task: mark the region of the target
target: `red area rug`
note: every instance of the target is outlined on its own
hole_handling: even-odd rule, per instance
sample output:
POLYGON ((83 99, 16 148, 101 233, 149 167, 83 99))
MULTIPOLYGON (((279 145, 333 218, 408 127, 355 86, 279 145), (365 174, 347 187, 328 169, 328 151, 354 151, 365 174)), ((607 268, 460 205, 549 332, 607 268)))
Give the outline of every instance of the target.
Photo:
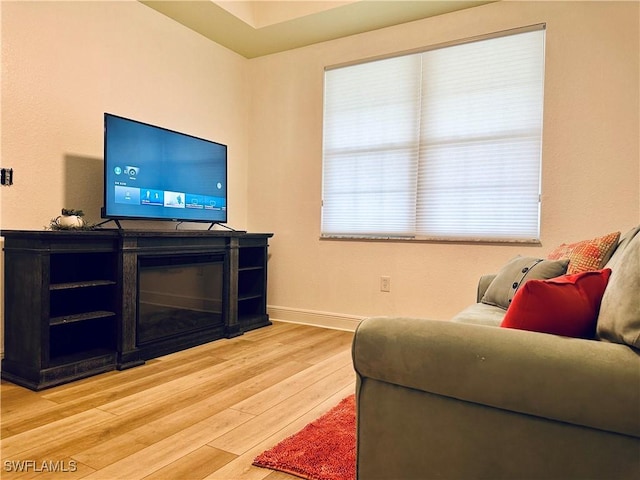
POLYGON ((338 405, 294 435, 286 439, 271 449, 264 452, 254 460, 253 465, 280 471, 310 480, 354 480, 356 459, 355 440, 355 395, 350 395, 341 401, 338 405))

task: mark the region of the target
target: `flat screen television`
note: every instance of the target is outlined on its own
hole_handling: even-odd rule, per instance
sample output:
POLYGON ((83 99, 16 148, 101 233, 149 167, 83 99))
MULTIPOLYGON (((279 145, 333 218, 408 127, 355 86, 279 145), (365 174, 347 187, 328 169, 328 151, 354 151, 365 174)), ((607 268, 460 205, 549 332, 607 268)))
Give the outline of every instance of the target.
POLYGON ((104 204, 101 214, 103 218, 115 220, 130 219, 163 220, 218 223, 227 223, 227 145, 111 114, 104 113, 104 204))

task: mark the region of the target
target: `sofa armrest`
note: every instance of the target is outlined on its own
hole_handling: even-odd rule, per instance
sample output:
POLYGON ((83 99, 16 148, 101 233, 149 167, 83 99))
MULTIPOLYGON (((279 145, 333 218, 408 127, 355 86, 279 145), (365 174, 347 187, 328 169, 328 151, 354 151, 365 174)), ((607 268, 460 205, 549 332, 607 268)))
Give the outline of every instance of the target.
POLYGON ((625 345, 556 336, 528 331, 424 319, 376 317, 363 320, 356 331, 353 344, 354 367, 361 383, 368 378, 448 397, 511 411, 604 430, 640 437, 640 354, 625 345))
POLYGON ((481 276, 478 283, 476 303, 480 303, 484 295, 492 281, 493 281, 498 274, 486 274, 481 276))

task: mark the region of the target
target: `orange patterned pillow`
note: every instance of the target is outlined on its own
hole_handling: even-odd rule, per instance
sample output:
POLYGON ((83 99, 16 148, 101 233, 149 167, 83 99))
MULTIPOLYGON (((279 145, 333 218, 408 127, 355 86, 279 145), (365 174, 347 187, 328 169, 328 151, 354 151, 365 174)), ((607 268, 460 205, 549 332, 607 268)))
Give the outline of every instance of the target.
POLYGON ((620 236, 620 232, 614 232, 607 235, 597 238, 569 244, 563 244, 559 246, 546 257, 551 260, 557 260, 563 258, 569 258, 569 264, 567 270, 567 274, 573 274, 602 269, 609 259, 619 240, 620 236))

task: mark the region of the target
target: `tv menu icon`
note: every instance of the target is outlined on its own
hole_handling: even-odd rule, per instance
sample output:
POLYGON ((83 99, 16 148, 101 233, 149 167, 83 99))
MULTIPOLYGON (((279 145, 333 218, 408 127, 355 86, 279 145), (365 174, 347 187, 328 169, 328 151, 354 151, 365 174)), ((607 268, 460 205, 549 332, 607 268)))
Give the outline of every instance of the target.
POLYGON ((165 191, 164 204, 165 207, 176 208, 185 208, 185 193, 179 192, 165 191))
POLYGON ((224 210, 226 207, 226 201, 224 197, 204 196, 204 208, 207 210, 224 210))
POLYGON ((160 190, 142 188, 140 191, 140 204, 145 205, 149 205, 164 206, 164 192, 160 190))
POLYGON ((203 195, 189 194, 188 193, 185 195, 186 201, 186 208, 193 209, 204 209, 205 198, 203 195))
POLYGON ((115 185, 115 202, 122 204, 140 204, 140 189, 135 187, 121 186, 115 185))
POLYGON ((136 179, 139 174, 140 168, 136 166, 128 166, 124 167, 124 173, 131 179, 136 179))

